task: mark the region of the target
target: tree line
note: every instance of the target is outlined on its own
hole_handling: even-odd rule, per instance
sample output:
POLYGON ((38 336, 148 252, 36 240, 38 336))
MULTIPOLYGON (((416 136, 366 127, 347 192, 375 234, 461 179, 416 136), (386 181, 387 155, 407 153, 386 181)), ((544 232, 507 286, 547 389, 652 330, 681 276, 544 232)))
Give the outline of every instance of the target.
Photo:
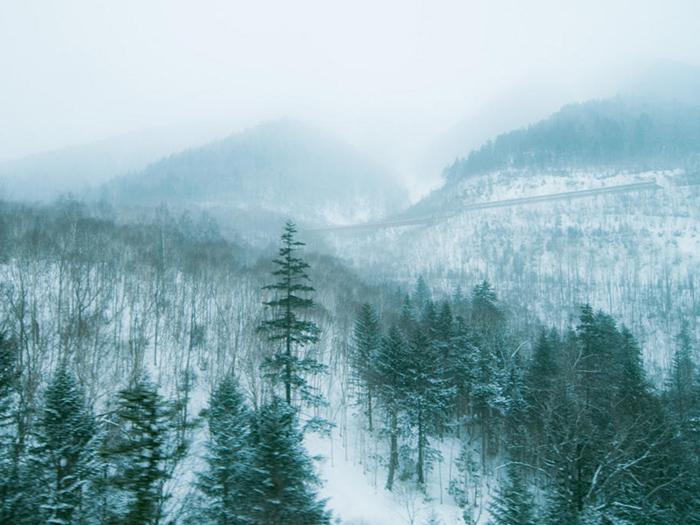
POLYGON ((646 170, 678 168, 697 164, 698 142, 700 138, 699 108, 678 103, 643 103, 617 98, 568 105, 547 119, 522 129, 503 134, 470 153, 467 157, 458 159, 444 171, 445 179, 451 181, 474 175, 509 169, 613 168, 646 170))
POLYGON ((399 311, 387 312, 384 324, 371 304, 361 306, 354 325, 353 379, 356 399, 365 417, 365 428, 386 443, 386 488, 392 490, 397 478, 424 489, 430 470, 441 459, 439 443, 446 439, 459 439, 463 448, 458 475, 453 479, 449 490, 463 510, 464 522, 475 523, 480 511, 482 476, 489 474, 501 480, 490 508, 494 524, 548 523, 564 525, 582 523, 697 523, 700 509, 698 466, 700 462, 700 377, 694 357, 694 345, 686 324, 678 337, 672 366, 665 385, 652 385, 646 377, 638 342, 626 327, 618 328, 612 316, 583 305, 577 325, 562 334, 542 328, 532 344, 522 344, 508 329, 508 321, 489 282, 483 281, 466 299, 459 290, 451 300, 432 302, 425 280, 419 279, 413 295, 405 297, 399 311))

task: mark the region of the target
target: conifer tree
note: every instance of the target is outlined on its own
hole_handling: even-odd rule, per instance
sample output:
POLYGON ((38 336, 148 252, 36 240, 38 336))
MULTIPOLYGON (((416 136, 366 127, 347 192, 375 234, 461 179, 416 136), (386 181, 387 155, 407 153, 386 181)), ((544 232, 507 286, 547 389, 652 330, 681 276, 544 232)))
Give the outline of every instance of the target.
POLYGON ((680 331, 676 338, 676 349, 674 353, 670 378, 668 384, 668 390, 673 410, 679 424, 686 431, 694 416, 698 415, 700 404, 698 397, 699 391, 696 366, 692 356, 692 344, 687 321, 684 321, 680 331))
POLYGON ((402 402, 402 395, 403 371, 406 355, 406 341, 397 326, 393 325, 389 330, 388 334, 383 337, 377 353, 376 366, 377 371, 379 400, 387 419, 388 427, 387 431, 390 441, 390 450, 386 488, 392 490, 394 479, 399 462, 398 440, 400 432, 400 414, 402 402))
POLYGON ((111 467, 108 481, 122 496, 115 499, 125 499, 126 505, 118 505, 108 511, 112 520, 127 525, 155 525, 160 521, 166 496, 164 492, 164 483, 170 479, 173 465, 184 451, 172 445, 174 440, 172 420, 174 416, 173 411, 164 403, 153 384, 144 377, 140 377, 132 387, 123 390, 118 393, 118 406, 114 423, 119 430, 113 441, 108 443, 103 454, 111 467))
POLYGON ((257 525, 325 525, 330 523, 330 513, 325 510, 325 500, 319 500, 315 488, 319 486, 320 482, 314 471, 313 465, 303 446, 303 436, 299 429, 296 409, 276 397, 271 403, 262 407, 259 412, 255 429, 256 467, 261 477, 261 481, 255 490, 255 500, 253 508, 253 522, 257 525))
POLYGON ((419 276, 414 290, 411 298, 416 307, 420 312, 431 300, 431 293, 429 288, 425 280, 422 276, 419 276))
POLYGON ((8 337, 4 332, 0 332, 0 523, 19 523, 27 521, 32 512, 29 491, 29 483, 30 473, 24 468, 20 445, 17 441, 18 437, 17 425, 18 409, 16 347, 14 340, 8 337))
POLYGON ((441 306, 435 323, 435 328, 431 337, 441 343, 447 343, 451 338, 453 334, 452 333, 453 318, 451 309, 448 302, 444 301, 441 306))
POLYGON ((303 319, 301 313, 313 309, 314 301, 306 296, 315 290, 307 283, 310 279, 306 271, 310 266, 295 254, 305 243, 296 240, 295 235, 297 230, 293 222, 287 221, 281 238, 282 244, 278 253, 278 258, 272 261, 278 268, 271 273, 278 281, 263 288, 274 292, 276 297, 264 304, 273 310, 273 318, 265 321, 258 327, 259 331, 266 333, 269 341, 281 343, 281 348, 268 359, 265 364, 271 371, 270 376, 274 382, 281 382, 284 386, 284 393, 287 404, 291 404, 293 390, 299 390, 303 399, 316 402, 320 399, 313 394, 305 376, 321 372, 325 367, 312 357, 300 357, 297 350, 309 344, 318 342, 320 330, 313 321, 303 319))
POLYGON ((444 354, 423 335, 419 333, 405 347, 400 365, 400 383, 397 385, 401 393, 400 400, 410 422, 416 428, 417 444, 417 455, 416 472, 418 484, 424 485, 426 469, 429 464, 427 456, 429 449, 429 438, 441 434, 453 403, 455 390, 445 375, 446 364, 444 360, 444 354))
POLYGON ((381 340, 379 321, 376 311, 371 304, 365 303, 361 307, 360 311, 356 317, 353 330, 353 366, 355 378, 363 392, 361 396, 361 402, 365 407, 368 420, 368 428, 371 433, 373 429, 373 406, 377 384, 376 361, 376 356, 381 340))
POLYGON ((493 337, 503 326, 505 317, 498 303, 497 295, 489 281, 485 280, 480 284, 475 286, 472 292, 472 321, 485 336, 493 337))
POLYGON ((198 486, 209 499, 209 505, 205 512, 212 522, 221 525, 240 525, 252 523, 252 518, 255 492, 260 482, 258 471, 255 465, 255 450, 252 435, 253 414, 249 410, 233 376, 229 375, 223 379, 211 397, 206 416, 209 428, 207 472, 200 474, 198 486))
POLYGON ((42 510, 46 512, 45 519, 46 523, 64 524, 79 521, 80 507, 91 509, 91 504, 82 502, 85 484, 90 480, 94 466, 95 450, 91 443, 97 433, 94 418, 86 403, 85 394, 65 365, 61 365, 54 374, 46 390, 44 408, 38 437, 39 445, 34 453, 38 477, 43 481, 42 510))
POLYGON ((507 467, 507 477, 500 483, 497 493, 490 506, 491 521, 492 525, 536 525, 534 509, 534 501, 528 490, 519 466, 511 463, 507 467))

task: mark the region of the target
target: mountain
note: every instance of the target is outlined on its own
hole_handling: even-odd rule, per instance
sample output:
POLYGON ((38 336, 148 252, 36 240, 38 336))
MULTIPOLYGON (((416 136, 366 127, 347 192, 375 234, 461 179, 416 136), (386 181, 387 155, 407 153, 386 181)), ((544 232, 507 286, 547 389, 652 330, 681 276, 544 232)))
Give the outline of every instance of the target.
POLYGON ((230 133, 230 123, 203 123, 149 128, 124 134, 87 144, 35 154, 21 158, 0 163, 0 185, 10 198, 34 201, 55 199, 59 194, 67 192, 79 193, 102 184, 116 176, 143 169, 150 164, 177 151, 207 143, 219 137, 225 136, 224 127, 230 133))
POLYGON ((147 206, 164 202, 172 206, 207 210, 213 214, 251 223, 269 217, 289 216, 308 224, 342 224, 375 219, 397 211, 406 203, 406 195, 397 185, 389 171, 340 141, 311 126, 287 119, 262 124, 227 138, 165 158, 140 172, 119 178, 103 187, 102 196, 120 205, 147 206))
POLYGON ((508 169, 555 169, 563 167, 585 167, 639 169, 664 169, 683 166, 700 154, 700 108, 679 102, 637 102, 619 97, 614 99, 590 101, 585 103, 568 105, 547 119, 525 128, 501 135, 470 153, 468 157, 455 161, 445 172, 446 180, 456 180, 473 175, 508 169))
POLYGON ((611 64, 591 71, 576 71, 568 75, 532 74, 517 85, 495 96, 493 100, 470 114, 465 116, 437 137, 421 152, 417 167, 420 172, 436 179, 443 167, 481 147, 490 139, 506 132, 534 124, 566 105, 593 99, 607 99, 619 96, 639 102, 650 101, 676 102, 693 106, 700 106, 700 66, 682 62, 666 60, 647 60, 636 63, 611 64))
POLYGON ((524 323, 536 323, 538 319, 556 319, 558 329, 565 330, 575 322, 578 307, 588 302, 613 314, 638 334, 653 372, 661 375, 674 347, 674 338, 685 319, 695 331, 700 325, 700 221, 700 180, 697 159, 700 152, 700 110, 681 103, 660 102, 640 104, 614 99, 573 105, 532 126, 503 135, 448 168, 446 183, 396 219, 415 219, 411 225, 355 233, 351 231, 325 234, 337 253, 377 279, 399 278, 411 283, 419 276, 439 285, 444 292, 476 285, 486 278, 510 306, 514 317, 524 323))
POLYGON ((430 143, 421 154, 417 164, 420 171, 437 177, 446 164, 451 163, 458 157, 466 156, 469 152, 480 147, 491 138, 507 131, 529 125, 552 113, 573 99, 572 94, 563 86, 532 81, 524 83, 501 94, 482 107, 474 111, 443 132, 430 143))

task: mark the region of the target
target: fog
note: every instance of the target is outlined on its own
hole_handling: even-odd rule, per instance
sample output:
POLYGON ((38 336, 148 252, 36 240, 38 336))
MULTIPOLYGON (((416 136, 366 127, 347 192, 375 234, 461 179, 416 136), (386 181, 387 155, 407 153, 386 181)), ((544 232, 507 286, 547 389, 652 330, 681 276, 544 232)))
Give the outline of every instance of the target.
POLYGON ((694 1, 578 1, 574 2, 501 0, 474 2, 438 1, 331 2, 325 1, 119 1, 68 0, 52 1, 3 2, 0 6, 0 161, 83 143, 148 127, 200 123, 229 123, 232 132, 263 120, 284 116, 297 117, 332 130, 346 139, 409 172, 413 168, 406 155, 425 148, 435 137, 522 85, 536 86, 527 103, 544 107, 597 94, 603 84, 600 71, 618 73, 648 60, 665 59, 697 64, 700 50, 697 22, 700 18, 700 4, 694 1))

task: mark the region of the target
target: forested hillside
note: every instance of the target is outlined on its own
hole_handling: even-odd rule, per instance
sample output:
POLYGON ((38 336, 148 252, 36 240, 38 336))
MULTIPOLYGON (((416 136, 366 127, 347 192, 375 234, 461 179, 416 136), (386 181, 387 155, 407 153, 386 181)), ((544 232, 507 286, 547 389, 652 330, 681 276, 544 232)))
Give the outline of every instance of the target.
POLYGON ((526 128, 503 134, 470 153, 466 158, 456 160, 443 174, 447 181, 455 181, 471 176, 509 169, 553 170, 560 169, 621 169, 637 171, 660 170, 691 166, 696 170, 700 151, 700 108, 678 102, 638 101, 617 98, 568 105, 550 117, 526 128))
MULTIPOLYGON (((287 523, 383 523, 392 518, 414 523, 501 523, 676 523, 696 523, 700 511, 697 420, 699 379, 693 335, 687 323, 668 335, 675 341, 665 383, 647 380, 642 351, 633 332, 585 303, 570 306, 577 316, 563 329, 553 330, 547 316, 531 321, 519 317, 488 280, 470 286, 468 279, 443 292, 422 277, 403 286, 368 286, 337 261, 305 250, 302 237, 289 222, 272 250, 255 253, 226 241, 207 218, 175 217, 164 207, 137 223, 116 221, 111 209, 66 201, 42 208, 5 203, 0 211, 3 233, 0 404, 3 446, 0 458, 0 511, 3 523, 287 523), (363 506, 345 504, 342 494, 359 494, 358 479, 373 493, 363 506), (325 464, 315 464, 306 449, 326 453, 325 464)), ((532 303, 549 300, 541 291, 530 293, 532 303)))
POLYGON ((292 215, 299 221, 316 225, 343 224, 378 218, 398 211, 407 204, 405 191, 397 186, 390 171, 319 129, 286 119, 263 124, 202 147, 188 150, 161 160, 141 172, 117 179, 104 188, 102 197, 118 205, 132 205, 153 206, 163 202, 173 206, 207 210, 216 214, 238 231, 276 224, 292 215))
MULTIPOLYGON (((493 164, 461 172, 400 217, 425 217, 422 225, 358 231, 313 230, 315 225, 381 217, 402 193, 379 194, 387 179, 339 144, 289 122, 270 124, 196 150, 181 153, 105 187, 102 201, 93 203, 67 198, 43 206, 4 201, 0 207, 0 519, 3 523, 384 524, 694 524, 700 514, 700 377, 696 340, 700 312, 698 190, 692 144, 631 151, 628 143, 611 157, 595 156, 589 146, 606 133, 612 101, 568 109, 592 126, 568 134, 570 156, 533 139, 558 116, 521 133, 519 168, 493 142, 493 164), (531 202, 514 199, 634 185, 635 190, 531 202), (325 189, 317 185, 336 166, 341 166, 325 189), (475 210, 470 204, 505 202, 503 206, 475 210), (305 227, 278 218, 297 215, 305 227)), ((674 126, 653 118, 661 143, 674 126)))

